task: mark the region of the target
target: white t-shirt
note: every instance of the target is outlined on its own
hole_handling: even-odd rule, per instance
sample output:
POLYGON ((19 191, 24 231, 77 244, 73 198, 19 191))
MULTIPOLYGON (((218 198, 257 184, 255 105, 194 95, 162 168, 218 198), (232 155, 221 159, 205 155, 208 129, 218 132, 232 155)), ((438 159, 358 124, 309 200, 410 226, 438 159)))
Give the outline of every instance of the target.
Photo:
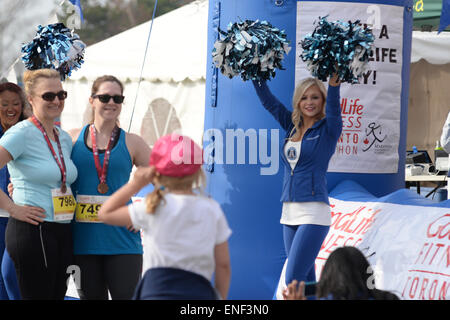
POLYGON ((223 243, 228 240, 231 232, 224 214, 220 206, 215 200, 202 196, 167 193, 153 215, 146 212, 145 200, 128 205, 129 212, 134 228, 142 229, 144 253, 143 257, 144 271, 151 268, 162 267, 170 267, 182 269, 199 274, 210 280, 215 269, 214 249, 216 245, 223 243))
MULTIPOLYGON (((322 202, 283 202, 282 213, 280 221, 281 224, 290 225, 295 225, 310 224, 323 225, 327 226, 331 225, 331 214, 329 205, 322 202)), ((284 149, 285 155, 293 171, 300 157, 301 149, 301 140, 295 142, 290 140, 286 142, 284 149)))
POLYGON ((318 225, 331 226, 331 214, 330 207, 325 202, 283 202, 280 224, 291 225, 314 224, 318 225))

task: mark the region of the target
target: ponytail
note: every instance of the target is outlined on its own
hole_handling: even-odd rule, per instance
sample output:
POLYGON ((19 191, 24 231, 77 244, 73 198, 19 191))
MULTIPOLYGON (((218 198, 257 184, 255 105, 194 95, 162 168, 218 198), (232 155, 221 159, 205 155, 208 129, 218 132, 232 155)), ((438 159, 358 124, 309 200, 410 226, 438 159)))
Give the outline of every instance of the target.
POLYGON ((149 213, 154 214, 161 201, 164 200, 163 194, 164 186, 158 187, 155 186, 155 188, 153 192, 148 195, 147 196, 145 200, 146 206, 146 211, 149 213))
POLYGON ((190 190, 197 189, 203 195, 203 189, 206 183, 206 177, 204 171, 200 168, 197 172, 191 175, 180 177, 173 177, 161 175, 157 173, 154 179, 155 188, 153 192, 147 195, 145 200, 146 208, 147 213, 154 214, 157 208, 164 199, 165 189, 172 190, 190 190))

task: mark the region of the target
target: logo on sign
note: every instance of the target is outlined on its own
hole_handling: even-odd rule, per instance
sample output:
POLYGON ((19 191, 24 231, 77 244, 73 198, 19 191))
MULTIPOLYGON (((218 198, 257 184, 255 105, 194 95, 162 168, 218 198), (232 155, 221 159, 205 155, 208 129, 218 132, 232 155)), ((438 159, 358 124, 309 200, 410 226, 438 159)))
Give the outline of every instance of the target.
POLYGON ((374 147, 376 153, 384 153, 384 149, 389 148, 391 146, 382 144, 383 140, 384 142, 388 134, 385 134, 383 129, 381 125, 374 122, 371 122, 365 130, 366 137, 363 141, 364 145, 362 152, 366 152, 374 147))

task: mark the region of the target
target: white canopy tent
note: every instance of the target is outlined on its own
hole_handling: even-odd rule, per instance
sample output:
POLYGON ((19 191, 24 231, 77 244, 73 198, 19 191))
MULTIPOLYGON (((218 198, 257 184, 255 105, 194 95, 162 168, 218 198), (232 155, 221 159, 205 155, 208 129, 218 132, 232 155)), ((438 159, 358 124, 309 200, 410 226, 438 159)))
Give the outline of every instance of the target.
POLYGON ((407 148, 411 150, 414 145, 419 149, 428 150, 429 154, 433 157, 436 141, 439 140, 444 122, 450 109, 450 90, 448 89, 450 81, 450 32, 443 32, 439 34, 436 32, 425 32, 413 31, 413 37, 411 58, 410 81, 410 88, 408 112, 407 148))
MULTIPOLYGON (((201 143, 203 130, 207 40, 208 0, 199 0, 154 19, 147 55, 143 71, 130 132, 141 133, 142 120, 146 114, 146 126, 156 127, 156 137, 169 132, 177 127, 176 123, 181 123, 181 132, 201 143), (151 115, 155 108, 148 109, 153 100, 160 98, 167 100, 163 105, 172 105, 171 112, 155 115, 158 121, 153 121, 151 115)), ((88 103, 92 83, 97 77, 107 74, 114 75, 125 84, 125 99, 120 120, 122 128, 128 130, 135 99, 151 22, 149 21, 140 25, 86 48, 84 63, 81 68, 73 73, 69 80, 65 80, 64 87, 69 93, 61 119, 63 130, 81 126, 88 103)), ((154 142, 146 139, 150 146, 154 142)))
POLYGON ((450 63, 450 32, 443 32, 439 34, 436 32, 429 32, 413 31, 413 37, 411 57, 411 63, 415 63, 422 59, 426 60, 429 64, 438 64, 438 65, 450 63))

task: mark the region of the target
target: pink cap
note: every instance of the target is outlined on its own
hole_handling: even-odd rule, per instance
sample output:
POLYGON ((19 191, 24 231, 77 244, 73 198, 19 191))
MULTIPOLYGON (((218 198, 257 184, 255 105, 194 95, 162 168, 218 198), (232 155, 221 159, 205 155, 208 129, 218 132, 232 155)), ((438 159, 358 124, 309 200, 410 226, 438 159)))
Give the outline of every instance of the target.
POLYGON ((174 133, 167 135, 159 138, 153 147, 149 162, 149 165, 154 166, 158 172, 162 175, 174 177, 181 177, 193 174, 198 171, 203 163, 203 150, 193 140, 186 136, 184 136, 174 133))

